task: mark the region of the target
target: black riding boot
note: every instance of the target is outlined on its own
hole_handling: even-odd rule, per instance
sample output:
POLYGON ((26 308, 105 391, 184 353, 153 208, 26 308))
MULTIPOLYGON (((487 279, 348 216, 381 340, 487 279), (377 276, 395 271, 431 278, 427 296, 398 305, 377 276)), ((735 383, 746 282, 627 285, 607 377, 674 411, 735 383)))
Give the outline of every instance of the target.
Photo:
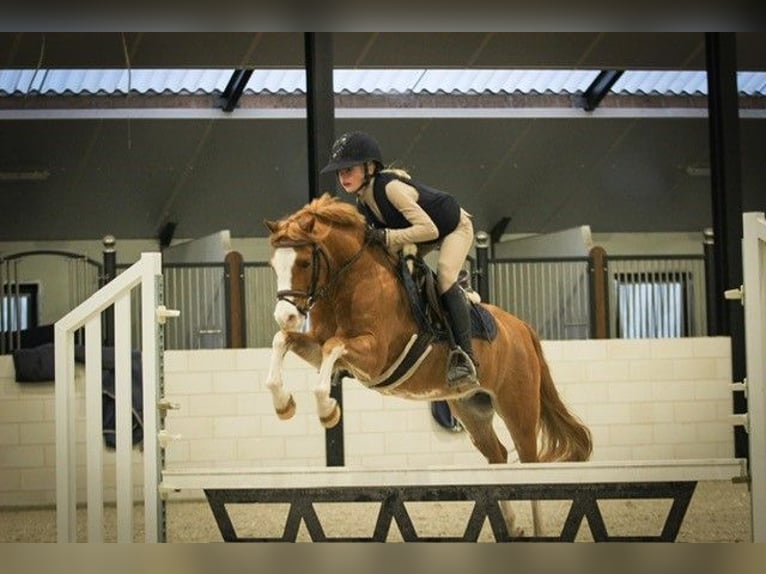
POLYGON ((450 386, 469 389, 478 386, 477 371, 472 346, 470 310, 462 290, 456 282, 440 297, 449 316, 452 332, 456 343, 460 349, 454 349, 450 354, 448 366, 447 381, 450 386))

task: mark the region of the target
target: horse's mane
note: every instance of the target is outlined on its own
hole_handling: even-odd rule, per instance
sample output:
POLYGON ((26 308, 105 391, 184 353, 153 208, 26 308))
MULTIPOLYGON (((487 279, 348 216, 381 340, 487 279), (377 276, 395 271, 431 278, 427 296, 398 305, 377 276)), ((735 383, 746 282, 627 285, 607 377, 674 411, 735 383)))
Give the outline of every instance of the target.
POLYGON ((365 222, 364 218, 353 205, 342 201, 338 198, 325 193, 320 197, 311 201, 311 202, 296 214, 297 215, 303 212, 312 214, 317 218, 328 223, 343 227, 357 227, 364 226, 365 222))
POLYGON ((281 240, 299 241, 308 237, 314 229, 314 222, 318 220, 333 227, 356 229, 363 228, 366 223, 364 218, 354 206, 326 193, 315 199, 285 219, 279 222, 279 230, 272 234, 271 243, 281 240))

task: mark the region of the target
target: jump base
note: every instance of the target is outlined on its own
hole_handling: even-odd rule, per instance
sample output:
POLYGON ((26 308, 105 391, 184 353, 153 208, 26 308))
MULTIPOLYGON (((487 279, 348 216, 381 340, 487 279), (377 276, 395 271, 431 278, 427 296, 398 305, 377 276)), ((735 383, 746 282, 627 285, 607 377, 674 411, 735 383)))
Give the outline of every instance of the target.
POLYGON ((560 463, 430 469, 366 470, 343 468, 289 469, 222 469, 166 471, 162 489, 166 492, 191 488, 203 490, 224 541, 233 542, 296 542, 302 523, 313 542, 386 542, 395 524, 404 542, 477 542, 487 523, 496 542, 574 542, 585 520, 595 542, 672 542, 676 539, 699 480, 743 480, 746 476, 745 461, 740 459, 722 460, 603 463, 560 463), (614 535, 609 533, 599 506, 599 500, 653 499, 673 501, 658 535, 614 535), (572 502, 560 531, 554 536, 510 536, 502 513, 501 501, 543 501, 560 500, 572 502), (474 503, 461 536, 420 536, 406 503, 415 503, 467 502, 474 503), (323 503, 374 503, 379 505, 371 536, 329 536, 314 505, 323 503), (226 505, 288 504, 289 509, 281 536, 267 537, 242 536, 237 532, 226 505))

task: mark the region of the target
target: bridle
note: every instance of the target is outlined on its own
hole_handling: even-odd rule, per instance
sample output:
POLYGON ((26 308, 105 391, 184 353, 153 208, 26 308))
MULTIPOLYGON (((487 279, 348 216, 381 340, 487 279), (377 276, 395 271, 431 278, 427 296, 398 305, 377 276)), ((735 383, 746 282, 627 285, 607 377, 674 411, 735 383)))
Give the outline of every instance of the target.
POLYGON ((317 242, 305 240, 283 240, 274 244, 274 248, 291 247, 299 247, 312 246, 312 274, 308 290, 288 289, 277 291, 276 296, 278 301, 286 301, 295 307, 301 315, 306 316, 318 300, 322 298, 335 284, 344 272, 351 267, 362 254, 369 241, 368 237, 357 252, 338 269, 334 276, 330 277, 330 260, 324 248, 317 242), (323 261, 327 271, 328 279, 324 286, 319 286, 320 266, 323 261), (304 303, 298 303, 302 299, 304 303))

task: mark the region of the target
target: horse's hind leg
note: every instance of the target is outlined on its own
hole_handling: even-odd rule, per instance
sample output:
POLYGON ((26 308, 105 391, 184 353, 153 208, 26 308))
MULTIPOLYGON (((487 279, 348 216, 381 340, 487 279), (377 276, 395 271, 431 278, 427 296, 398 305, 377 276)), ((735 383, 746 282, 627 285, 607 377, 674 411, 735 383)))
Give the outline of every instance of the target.
POLYGON ((450 407, 454 416, 459 419, 463 427, 468 433, 473 444, 487 460, 491 464, 507 462, 507 450, 497 437, 492 424, 494 413, 490 397, 484 393, 477 393, 468 398, 448 401, 450 407))
MULTIPOLYGON (((457 418, 468 433, 473 444, 485 457, 490 464, 506 464, 508 456, 507 450, 497 436, 493 427, 494 408, 490 397, 484 393, 477 393, 466 399, 448 401, 453 414, 457 418)), ((513 537, 519 537, 523 535, 523 530, 517 527, 515 513, 509 501, 503 500, 500 504, 509 533, 513 537)))
MULTIPOLYGON (((538 462, 538 423, 540 415, 539 405, 533 401, 526 404, 520 398, 502 390, 496 397, 497 412, 505 424, 510 433, 520 461, 523 463, 538 462)), ((536 536, 541 536, 543 532, 543 520, 539 500, 531 500, 533 531, 536 536)))

